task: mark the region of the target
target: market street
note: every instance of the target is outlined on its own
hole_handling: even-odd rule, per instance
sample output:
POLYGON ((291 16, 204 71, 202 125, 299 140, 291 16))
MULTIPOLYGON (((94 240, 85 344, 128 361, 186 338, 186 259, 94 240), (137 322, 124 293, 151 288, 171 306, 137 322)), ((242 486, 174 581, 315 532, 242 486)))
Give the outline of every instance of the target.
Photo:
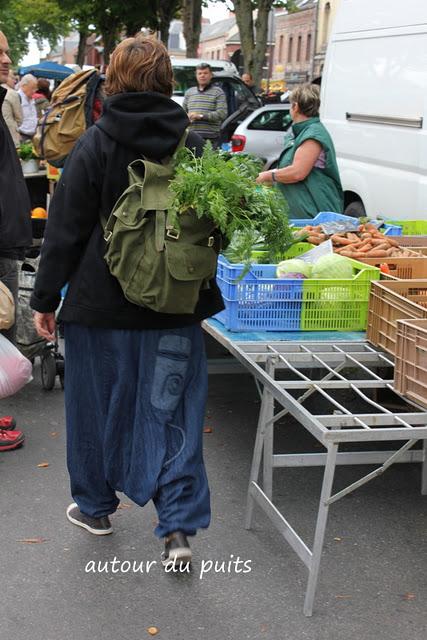
MULTIPOLYGON (((141 510, 122 495, 122 506, 112 518, 115 534, 99 539, 69 524, 65 517, 65 507, 71 502, 65 460, 65 433, 62 391, 57 383, 53 392, 42 391, 37 363, 33 381, 13 397, 1 401, 1 413, 13 413, 26 435, 25 447, 1 454, 0 462, 3 556, 1 576, 2 608, 1 637, 16 640, 114 640, 139 640, 149 636, 147 628, 156 627, 161 640, 255 640, 259 638, 301 640, 396 640, 425 638, 426 560, 426 506, 420 491, 420 465, 411 464, 395 465, 385 475, 354 492, 331 508, 313 618, 305 618, 302 612, 307 570, 258 509, 253 532, 243 529, 244 507, 259 403, 256 389, 249 375, 211 376, 205 430, 205 456, 211 488, 213 512, 212 526, 193 539, 194 565, 192 575, 166 575, 160 563, 161 543, 152 534, 157 516, 151 504, 141 510)), ((322 469, 302 468, 275 471, 275 500, 279 507, 286 507, 299 533, 311 542, 322 469)), ((292 421, 286 421, 286 429, 276 437, 277 446, 295 451, 319 450, 312 439, 292 421)), ((353 481, 371 468, 354 466, 338 469, 337 488, 353 481)))

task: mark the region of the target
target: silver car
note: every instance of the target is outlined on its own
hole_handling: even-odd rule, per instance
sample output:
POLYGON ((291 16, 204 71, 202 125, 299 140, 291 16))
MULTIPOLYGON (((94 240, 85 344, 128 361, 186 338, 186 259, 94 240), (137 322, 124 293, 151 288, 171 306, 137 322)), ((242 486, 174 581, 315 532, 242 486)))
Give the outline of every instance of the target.
POLYGON ((292 123, 289 113, 290 103, 278 104, 268 104, 252 112, 236 129, 231 139, 231 151, 237 153, 242 152, 252 154, 261 158, 265 164, 264 169, 266 170, 274 166, 277 162, 284 146, 284 139, 286 132, 290 131, 292 123))

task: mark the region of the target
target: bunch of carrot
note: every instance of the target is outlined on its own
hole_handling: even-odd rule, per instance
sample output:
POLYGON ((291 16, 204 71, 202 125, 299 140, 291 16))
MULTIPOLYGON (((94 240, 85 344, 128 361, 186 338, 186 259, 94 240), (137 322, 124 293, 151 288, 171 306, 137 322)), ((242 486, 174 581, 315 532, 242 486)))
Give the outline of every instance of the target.
MULTIPOLYGON (((337 233, 329 236, 334 246, 334 252, 344 256, 356 259, 398 257, 396 256, 408 257, 414 254, 409 251, 400 249, 397 241, 393 238, 384 235, 371 223, 359 225, 357 231, 337 233)), ((315 227, 305 226, 300 232, 308 235, 305 240, 315 245, 319 244, 329 237, 322 232, 321 226, 315 227)))
POLYGON ((318 245, 327 240, 329 236, 324 233, 320 225, 316 226, 307 225, 297 231, 294 235, 300 239, 300 241, 304 241, 310 243, 314 245, 318 245))

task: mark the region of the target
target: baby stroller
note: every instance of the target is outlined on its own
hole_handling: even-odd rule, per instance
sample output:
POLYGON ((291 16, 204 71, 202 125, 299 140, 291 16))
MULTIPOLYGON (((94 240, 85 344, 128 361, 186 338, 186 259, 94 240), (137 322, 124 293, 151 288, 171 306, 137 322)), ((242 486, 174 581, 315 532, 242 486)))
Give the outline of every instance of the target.
POLYGON ((17 346, 23 354, 33 363, 36 357, 40 357, 41 367, 41 380, 43 389, 52 390, 55 384, 56 376, 58 376, 62 389, 64 388, 64 357, 60 352, 57 338, 54 342, 49 342, 39 336, 34 328, 33 313, 29 305, 30 298, 33 290, 39 259, 40 249, 34 245, 27 253, 19 274, 18 306, 17 311, 17 334, 16 338, 17 346))

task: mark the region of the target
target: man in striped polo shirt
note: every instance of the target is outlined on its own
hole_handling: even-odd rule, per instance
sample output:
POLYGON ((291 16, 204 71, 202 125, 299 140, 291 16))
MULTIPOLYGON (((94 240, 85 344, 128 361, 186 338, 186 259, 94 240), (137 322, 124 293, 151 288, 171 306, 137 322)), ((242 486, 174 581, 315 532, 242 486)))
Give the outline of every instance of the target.
POLYGON ((227 116, 227 103, 225 94, 220 87, 212 84, 213 73, 209 64, 202 63, 196 66, 196 74, 197 86, 191 88, 186 91, 183 104, 184 109, 187 113, 191 124, 191 128, 206 140, 210 140, 215 147, 219 138, 221 124, 227 116))

